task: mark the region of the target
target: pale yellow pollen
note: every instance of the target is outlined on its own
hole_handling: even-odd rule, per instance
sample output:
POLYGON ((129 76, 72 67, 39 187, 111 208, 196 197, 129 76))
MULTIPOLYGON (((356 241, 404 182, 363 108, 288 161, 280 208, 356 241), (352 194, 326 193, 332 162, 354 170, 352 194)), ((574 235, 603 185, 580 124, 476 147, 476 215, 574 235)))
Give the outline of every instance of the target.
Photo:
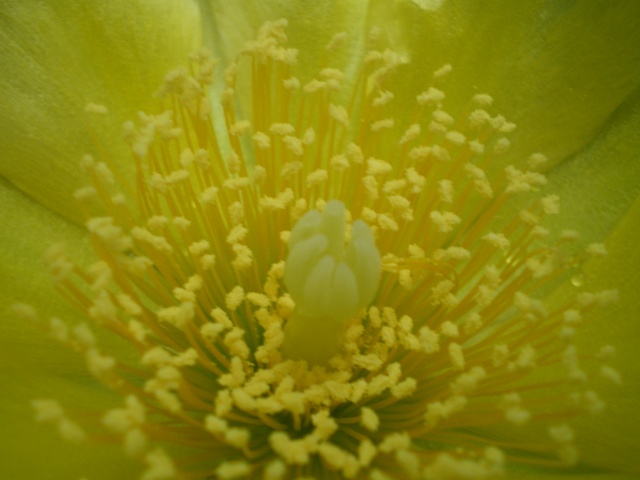
POLYGON ((65 418, 59 421, 57 426, 58 428, 58 432, 63 439, 70 442, 75 443, 81 443, 86 439, 86 435, 82 428, 74 422, 73 422, 65 418))
POLYGON ((243 189, 251 185, 251 178, 247 177, 237 177, 235 178, 230 178, 226 179, 223 183, 223 188, 230 190, 238 190, 243 189))
POLYGON ((72 331, 73 335, 75 339, 83 350, 89 349, 95 347, 96 342, 95 337, 89 326, 85 323, 81 323, 74 327, 72 331))
POLYGON ((605 245, 600 243, 592 243, 594 244, 589 244, 586 249, 586 253, 591 256, 596 257, 603 257, 607 255, 608 253, 605 245))
POLYGON ((92 103, 88 103, 85 107, 85 111, 89 113, 97 114, 101 115, 105 115, 109 113, 109 111, 107 107, 103 105, 99 104, 92 103))
POLYGON ((506 193, 518 193, 527 192, 537 187, 545 185, 547 182, 544 176, 535 172, 523 172, 512 166, 508 166, 505 170, 509 184, 506 190, 506 193))
POLYGON ((451 157, 449 151, 443 147, 439 145, 435 145, 430 148, 429 152, 429 156, 436 160, 441 162, 445 162, 450 161, 451 157))
POLYGON ((116 363, 114 358, 101 353, 96 349, 92 348, 87 350, 85 353, 85 359, 88 371, 94 376, 99 378, 104 376, 110 372, 114 367, 116 363))
POLYGON ((519 369, 530 369, 534 367, 536 363, 536 352, 534 347, 530 345, 526 345, 520 350, 516 360, 508 365, 509 369, 513 371, 519 369))
POLYGON ((162 236, 153 234, 145 228, 138 227, 134 227, 131 232, 133 238, 141 242, 148 244, 157 250, 163 253, 173 253, 173 248, 166 238, 162 236))
POLYGON ((375 411, 367 407, 363 407, 361 410, 361 423, 363 427, 370 431, 377 431, 378 427, 379 427, 380 421, 375 411))
POLYGON ((329 104, 329 113, 331 117, 337 122, 345 127, 349 127, 349 119, 348 114, 346 110, 343 106, 339 106, 334 104, 329 104))
POLYGON ((425 353, 430 354, 439 351, 440 347, 439 342, 440 338, 438 333, 433 331, 427 327, 422 327, 419 332, 419 337, 420 343, 422 348, 425 353))
POLYGON ((394 93, 389 91, 385 90, 384 91, 380 91, 378 95, 373 101, 372 105, 376 107, 380 107, 386 105, 392 101, 394 97, 394 93))
POLYGON ((55 424, 60 435, 66 440, 75 443, 79 443, 85 441, 86 435, 81 427, 66 417, 62 408, 56 400, 47 400, 44 399, 32 401, 32 406, 36 413, 36 421, 55 424))
POLYGON ((445 64, 433 73, 433 78, 434 80, 438 80, 442 79, 448 75, 450 74, 453 69, 451 64, 445 64))
POLYGON ((307 176, 306 180, 307 186, 311 187, 312 186, 318 185, 328 180, 329 176, 327 170, 319 169, 313 172, 312 172, 307 176))
POLYGON ((334 51, 338 49, 344 45, 348 37, 347 32, 339 32, 334 35, 326 46, 325 48, 329 51, 334 51))
POLYGON ((511 144, 509 140, 505 137, 504 137, 497 139, 493 147, 493 152, 498 155, 504 153, 510 148, 511 144))
POLYGON ((615 354, 615 347, 611 345, 606 345, 602 347, 598 353, 597 357, 601 360, 607 360, 613 358, 615 354))
POLYGON ((400 137, 399 143, 402 145, 412 141, 419 137, 421 130, 421 124, 411 124, 407 129, 401 138, 400 137))
POLYGON ((428 90, 422 93, 417 97, 417 101, 419 105, 440 105, 443 100, 444 100, 445 96, 444 92, 431 86, 428 90))
POLYGON ((622 378, 619 372, 610 366, 605 365, 600 368, 600 372, 601 376, 614 383, 618 385, 622 384, 622 378))
POLYGON ((479 313, 473 311, 469 316, 464 323, 463 329, 466 335, 472 335, 478 332, 483 326, 482 318, 479 313))
POLYGON ((472 140, 468 142, 469 149, 475 154, 478 155, 482 155, 485 151, 485 147, 483 144, 476 140, 472 140))
POLYGON ((491 122, 491 117, 489 113, 485 110, 481 109, 476 109, 470 113, 468 118, 470 126, 473 128, 479 128, 491 122))
POLYGON ((391 388, 391 393, 395 398, 400 399, 407 398, 411 396, 415 392, 417 388, 417 381, 412 378, 407 378, 399 383, 395 385, 391 388))
POLYGON ((512 393, 510 394, 506 394, 503 398, 503 407, 505 411, 505 418, 510 422, 516 425, 523 425, 528 422, 531 417, 531 413, 521 406, 522 400, 518 393, 512 393))
POLYGON ((236 461, 234 462, 224 462, 216 469, 216 473, 219 478, 225 480, 229 480, 241 478, 245 478, 251 472, 251 468, 249 463, 244 461, 236 461))
POLYGON ((461 345, 456 343, 451 343, 448 348, 449 352, 449 356, 453 365, 455 369, 459 370, 463 369, 465 365, 465 361, 463 351, 461 345))
POLYGON ((283 165, 282 170, 281 168, 280 174, 282 177, 286 177, 293 176, 304 167, 303 163, 298 161, 292 161, 283 165))
POLYGON ((479 463, 466 459, 457 458, 447 453, 440 454, 432 464, 424 469, 424 476, 427 478, 436 478, 445 480, 466 479, 487 479, 499 477, 503 475, 501 456, 492 452, 498 449, 493 448, 489 454, 485 453, 486 459, 486 463, 479 463))
POLYGON ((282 141, 287 148, 293 155, 298 156, 302 156, 304 152, 304 146, 303 141, 299 138, 295 137, 291 135, 287 135, 283 137, 282 141))
POLYGON ((148 466, 147 468, 141 477, 141 480, 168 480, 174 478, 176 474, 175 466, 169 456, 162 449, 157 449, 145 455, 145 462, 148 466))
POLYGON ((411 441, 409 436, 405 433, 401 433, 396 433, 388 434, 378 446, 378 449, 382 452, 387 453, 407 449, 410 445, 411 441))
POLYGON ((431 123, 430 121, 428 128, 429 132, 436 135, 440 137, 444 137, 448 134, 448 130, 447 126, 441 123, 436 121, 432 121, 431 123))
POLYGON ((392 480, 394 479, 390 476, 382 472, 381 470, 377 469, 371 469, 370 473, 369 474, 369 478, 372 480, 392 480))
POLYGON ((103 424, 110 430, 119 433, 125 434, 132 433, 131 441, 141 442, 143 440, 140 437, 141 433, 139 427, 145 423, 145 407, 140 402, 137 397, 131 395, 126 398, 126 408, 114 409, 108 412, 103 418, 103 424))
POLYGON ((351 142, 347 147, 347 157, 355 164, 360 164, 364 162, 364 156, 361 148, 357 145, 351 142))
POLYGON ((69 333, 69 329, 66 323, 55 317, 51 317, 49 324, 49 331, 53 338, 60 342, 64 343, 68 342, 70 338, 69 333))
POLYGON ((302 143, 306 145, 310 145, 311 144, 315 141, 316 137, 316 135, 315 130, 311 127, 310 127, 305 130, 301 139, 302 143))
POLYGON ((492 232, 487 234, 482 238, 493 246, 502 250, 507 250, 510 246, 510 241, 501 233, 494 233, 492 232))
POLYGON ((429 214, 432 221, 438 228, 439 232, 446 233, 452 231, 454 227, 461 222, 461 218, 452 212, 433 211, 429 214))
POLYGON ((543 210, 546 215, 553 215, 559 213, 559 197, 556 195, 550 195, 542 198, 541 203, 543 210))
POLYGON ((392 129, 394 125, 394 121, 391 117, 386 119, 380 120, 373 123, 370 128, 372 132, 380 132, 380 131, 392 129))
POLYGON ((493 102, 493 98, 490 95, 486 94, 477 94, 472 98, 473 102, 482 107, 490 106, 493 102))
POLYGON ((451 181, 447 179, 443 179, 438 182, 439 187, 438 190, 441 200, 446 203, 451 203, 453 200, 453 196, 454 190, 453 185, 451 181))
POLYGON ((362 178, 362 183, 367 193, 372 200, 377 199, 379 195, 378 182, 374 176, 368 175, 362 178))
POLYGON ((480 195, 486 198, 490 198, 493 197, 493 190, 490 185, 484 171, 471 163, 467 163, 464 167, 464 169, 468 176, 473 179, 474 186, 480 195))
POLYGON ((303 89, 306 93, 314 93, 324 89, 328 86, 328 82, 319 80, 317 79, 313 79, 304 86, 303 89))
POLYGON ((195 308, 192 302, 186 301, 188 302, 183 302, 179 305, 170 307, 166 307, 158 310, 157 315, 158 319, 162 322, 166 322, 179 328, 183 328, 195 317, 195 308))
POLYGON ((459 329, 457 325, 450 321, 445 321, 440 327, 442 335, 451 338, 455 338, 459 336, 459 329))
POLYGON ((344 74, 341 70, 334 68, 325 68, 320 71, 320 76, 325 80, 334 80, 339 81, 343 79, 344 78, 344 74))
POLYGON ((576 296, 576 300, 580 306, 585 307, 592 305, 597 305, 601 307, 604 307, 608 305, 617 301, 618 297, 618 291, 614 289, 612 290, 605 290, 598 292, 583 292, 576 296))
POLYGON ((36 420, 40 422, 55 422, 64 418, 64 411, 57 401, 48 399, 43 399, 41 400, 34 400, 31 402, 36 414, 36 420))

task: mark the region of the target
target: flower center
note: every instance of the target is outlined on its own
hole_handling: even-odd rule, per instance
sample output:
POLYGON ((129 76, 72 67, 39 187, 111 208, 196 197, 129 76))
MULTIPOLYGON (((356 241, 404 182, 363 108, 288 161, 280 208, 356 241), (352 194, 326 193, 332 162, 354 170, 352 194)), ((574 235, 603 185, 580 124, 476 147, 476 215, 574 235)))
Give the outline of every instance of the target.
MULTIPOLYGON (((318 77, 303 85, 293 74, 297 51, 286 46, 285 21, 267 23, 238 60, 224 71, 224 83, 216 83, 216 63, 205 53, 192 56, 190 68, 169 73, 161 90, 160 113, 144 114, 124 127, 135 167, 135 188, 119 194, 114 169, 88 155, 82 162, 93 184, 77 192, 98 261, 84 269, 74 264, 59 246, 47 258, 59 288, 91 323, 124 339, 131 351, 106 353, 86 321, 73 327, 55 318, 48 323, 52 336, 84 355, 89 371, 125 400, 90 423, 82 426, 51 400, 34 400, 38 420, 54 423, 67 440, 123 443, 125 452, 146 464, 142 479, 189 478, 487 478, 503 471, 505 464, 559 465, 577 462, 570 416, 602 410, 603 403, 590 385, 598 374, 619 382, 615 369, 597 362, 611 354, 609 346, 598 355, 577 352, 571 338, 589 311, 614 299, 615 292, 584 293, 551 305, 542 294, 551 284, 575 273, 585 254, 570 255, 562 248, 577 236, 570 230, 554 235, 542 226, 544 217, 558 212, 558 197, 532 195, 527 209, 510 206, 545 185, 543 154, 532 154, 524 171, 513 166, 489 176, 490 166, 510 146, 506 136, 516 125, 488 112, 492 98, 477 94, 464 112, 454 117, 445 110, 445 93, 439 87, 451 70, 448 64, 434 74, 412 111, 393 117, 394 93, 385 87, 408 61, 396 53, 371 46, 351 90, 343 88, 343 72, 323 65, 318 77)), ((329 52, 344 43, 346 34, 338 34, 327 47, 329 52)), ((586 254, 603 255, 602 245, 591 245, 586 254)), ((90 104, 88 111, 104 115, 106 108, 90 104)), ((16 307, 29 318, 35 315, 29 307, 16 307)))
POLYGON ((376 292, 380 275, 380 258, 371 229, 361 220, 353 224, 349 246, 344 246, 346 223, 344 205, 335 199, 327 203, 322 213, 315 211, 307 212, 293 228, 288 244, 290 251, 286 261, 284 277, 285 284, 296 305, 294 313, 287 321, 283 353, 289 358, 306 360, 312 363, 324 363, 339 352, 346 322, 355 317, 360 310, 368 305, 376 292))

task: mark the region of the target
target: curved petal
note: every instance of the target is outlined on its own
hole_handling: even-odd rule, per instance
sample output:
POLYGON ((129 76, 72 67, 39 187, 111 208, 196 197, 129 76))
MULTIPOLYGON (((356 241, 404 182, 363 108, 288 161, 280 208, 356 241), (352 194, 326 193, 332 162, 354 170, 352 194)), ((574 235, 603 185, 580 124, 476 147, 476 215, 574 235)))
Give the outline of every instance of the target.
POLYGON ((405 75, 400 75, 394 90, 414 92, 424 88, 434 70, 447 63, 453 64, 453 71, 443 88, 448 95, 445 107, 455 113, 466 107, 468 99, 476 93, 488 93, 495 98, 495 110, 517 124, 518 128, 510 138, 513 148, 497 163, 516 162, 536 150, 545 153, 553 163, 562 160, 581 148, 597 134, 600 126, 640 83, 640 27, 640 5, 636 2, 558 2, 543 0, 476 2, 465 0, 376 2, 376 22, 395 33, 397 49, 404 47, 412 59, 405 75), (419 5, 441 5, 434 9, 423 9, 419 5))
MULTIPOLYGON (((3 363, 11 360, 20 365, 30 361, 32 366, 59 372, 63 365, 57 365, 61 358, 58 354, 49 356, 46 349, 53 348, 54 343, 34 326, 9 312, 12 304, 22 302, 34 305, 45 319, 52 315, 64 318, 72 317, 75 313, 68 303, 57 293, 45 262, 45 253, 51 244, 61 242, 74 252, 74 257, 81 261, 90 257, 88 241, 85 230, 65 220, 30 199, 3 180, 0 184, 0 221, 3 227, 0 231, 0 270, 3 280, 0 284, 0 307, 3 311, 2 330, 0 337, 0 358, 3 363), (43 366, 41 357, 31 355, 35 350, 47 356, 47 361, 43 366)), ((77 364, 76 356, 68 362, 77 364)))
POLYGON ((640 346, 640 296, 638 292, 640 284, 640 248, 640 198, 638 198, 608 239, 607 244, 610 254, 602 259, 594 259, 585 266, 586 286, 591 292, 599 289, 618 288, 621 302, 602 311, 600 321, 587 324, 579 340, 579 348, 585 351, 597 351, 601 346, 609 344, 615 347, 616 355, 612 363, 622 376, 623 384, 620 388, 604 381, 601 390, 604 398, 609 401, 607 408, 599 417, 585 419, 581 432, 583 457, 596 466, 606 466, 640 475, 637 456, 640 446, 638 435, 640 428, 640 411, 637 406, 640 395, 640 364, 637 359, 640 346))
MULTIPOLYGON (((12 363, 7 365, 3 364, 0 368, 0 387, 2 394, 0 405, 0 445, 3 455, 0 471, 0 478, 54 480, 63 478, 101 480, 111 480, 115 478, 137 478, 134 473, 140 470, 139 466, 125 457, 117 446, 99 445, 88 443, 77 445, 63 441, 51 425, 36 423, 30 403, 31 399, 57 397, 65 408, 85 408, 90 405, 94 408, 107 405, 119 405, 111 396, 97 388, 95 384, 89 382, 83 387, 77 383, 32 369, 22 370, 12 363)), ((49 357, 41 355, 40 360, 43 365, 49 357)))
MULTIPOLYGON (((640 263, 640 254, 637 248, 640 238, 640 172, 637 154, 640 149, 640 94, 636 93, 625 107, 620 109, 595 141, 577 155, 554 168, 549 174, 548 193, 559 194, 561 201, 560 214, 549 218, 546 224, 556 236, 561 229, 575 229, 583 236, 577 243, 582 247, 589 243, 605 241, 610 254, 603 258, 590 260, 582 266, 584 281, 581 291, 595 291, 616 288, 620 290, 621 301, 618 305, 594 312, 587 324, 580 327, 574 340, 580 351, 597 353, 602 346, 609 344, 615 347, 618 353, 612 364, 620 371, 624 382, 622 387, 614 386, 603 378, 589 384, 609 405, 599 416, 586 416, 576 420, 577 439, 583 463, 595 467, 638 475, 636 453, 640 447, 637 436, 640 426, 640 415, 637 408, 637 399, 640 394, 640 368, 637 361, 637 353, 640 346, 640 298, 637 294, 640 278, 637 267, 640 263)), ((559 286, 549 297, 550 306, 564 304, 576 294, 576 288, 568 281, 559 286)))
POLYGON ((549 226, 556 229, 569 228, 578 230, 585 238, 581 243, 604 241, 640 195, 640 162, 638 155, 640 148, 640 88, 635 93, 623 108, 618 110, 594 142, 578 154, 559 165, 548 173, 549 183, 547 192, 559 194, 561 201, 561 209, 560 214, 549 219, 549 226))
MULTIPOLYGON (((640 299, 638 295, 640 255, 637 245, 640 241, 640 171, 638 159, 640 148, 640 90, 625 107, 618 111, 607 128, 591 146, 551 172, 549 190, 559 193, 562 200, 561 213, 552 221, 555 228, 575 228, 585 237, 580 244, 604 240, 610 255, 601 259, 593 259, 584 264, 585 292, 616 288, 620 291, 620 301, 618 305, 599 311, 591 322, 581 328, 576 340, 581 350, 592 352, 607 344, 613 345, 618 353, 612 364, 621 372, 624 383, 620 388, 605 383, 599 385, 603 398, 610 403, 604 413, 594 418, 586 418, 579 423, 582 457, 593 465, 638 474, 636 454, 640 446, 637 436, 640 426, 637 399, 640 394, 640 370, 637 359, 637 353, 640 346, 640 299)), ((566 285, 553 294, 555 299, 565 298, 574 287, 566 285)))
POLYGON ((44 238, 51 242, 63 240, 79 259, 86 258, 88 250, 82 229, 65 220, 28 198, 5 181, 0 181, 0 223, 4 226, 0 231, 0 270, 3 280, 0 284, 0 309, 2 321, 0 343, 0 448, 3 452, 3 460, 0 465, 0 478, 31 478, 50 479, 83 477, 109 479, 124 475, 133 465, 123 461, 119 450, 86 445, 81 447, 61 442, 59 437, 50 426, 35 423, 30 401, 36 398, 50 398, 53 394, 63 405, 81 407, 104 404, 113 397, 98 385, 86 372, 78 355, 57 344, 33 324, 17 317, 10 310, 11 303, 20 301, 35 304, 42 316, 56 315, 66 319, 75 314, 69 306, 55 291, 44 261, 44 238), (37 453, 39 461, 29 461, 37 453))
POLYGON ((77 164, 84 153, 95 153, 98 149, 126 173, 131 170, 128 151, 121 147, 121 125, 124 120, 133 117, 137 111, 148 107, 166 72, 184 63, 188 55, 200 46, 200 36, 198 11, 194 3, 178 0, 158 2, 149 0, 132 2, 120 0, 113 2, 86 2, 70 4, 63 2, 13 3, 4 5, 0 17, 0 95, 4 100, 0 118, 2 158, 0 162, 0 173, 28 194, 67 218, 78 219, 72 195, 73 189, 85 183, 77 164), (112 113, 105 125, 98 124, 99 143, 93 139, 94 132, 84 110, 87 103, 106 104, 112 113))

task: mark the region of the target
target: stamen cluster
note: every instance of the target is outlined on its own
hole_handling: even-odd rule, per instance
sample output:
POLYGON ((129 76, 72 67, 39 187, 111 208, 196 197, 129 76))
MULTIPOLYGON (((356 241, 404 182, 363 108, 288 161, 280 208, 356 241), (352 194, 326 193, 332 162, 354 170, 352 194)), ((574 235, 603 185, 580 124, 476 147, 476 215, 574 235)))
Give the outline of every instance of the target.
MULTIPOLYGON (((287 46, 286 21, 267 23, 217 83, 217 63, 205 52, 192 56, 189 67, 169 73, 161 90, 158 113, 144 113, 124 127, 136 171, 133 189, 120 192, 119 174, 104 161, 87 155, 82 163, 92 185, 75 193, 86 216, 86 226, 98 260, 82 269, 57 245, 47 259, 59 289, 87 320, 75 325, 53 317, 47 325, 53 337, 83 355, 89 372, 122 397, 121 404, 81 425, 54 400, 34 400, 38 420, 53 423, 67 440, 116 443, 145 464, 142 480, 205 478, 326 479, 337 478, 489 478, 500 474, 510 462, 552 467, 579 461, 569 417, 585 412, 599 412, 604 404, 592 386, 598 373, 618 384, 619 374, 603 362, 613 351, 607 346, 598 355, 578 352, 571 339, 592 310, 615 299, 615 291, 578 294, 550 305, 542 293, 549 285, 573 275, 586 255, 605 255, 603 245, 591 245, 583 255, 565 253, 576 232, 551 233, 543 225, 545 217, 559 212, 559 197, 535 195, 547 182, 540 170, 546 158, 533 153, 526 166, 510 166, 497 174, 488 173, 493 160, 507 150, 514 123, 490 112, 491 96, 475 95, 464 112, 449 114, 442 85, 452 70, 449 64, 436 71, 410 111, 399 117, 393 106, 396 93, 386 88, 395 71, 409 68, 407 58, 372 42, 352 88, 345 90, 343 71, 324 64, 316 78, 304 81, 293 75, 298 51, 287 46), (323 366, 285 357, 282 352, 286 326, 296 307, 283 281, 290 233, 304 213, 323 210, 331 199, 345 204, 347 225, 359 218, 373 231, 382 259, 382 277, 375 299, 346 322, 341 351, 323 366), (125 341, 128 351, 107 351, 93 331, 106 328, 125 341), (521 428, 530 430, 526 442, 518 440, 521 428), (512 204, 530 204, 518 212, 512 204)), ((327 47, 327 58, 345 42, 346 34, 338 34, 327 47)), ((89 105, 90 115, 110 115, 103 106, 89 105)), ((34 310, 24 304, 16 309, 34 319, 34 310)))

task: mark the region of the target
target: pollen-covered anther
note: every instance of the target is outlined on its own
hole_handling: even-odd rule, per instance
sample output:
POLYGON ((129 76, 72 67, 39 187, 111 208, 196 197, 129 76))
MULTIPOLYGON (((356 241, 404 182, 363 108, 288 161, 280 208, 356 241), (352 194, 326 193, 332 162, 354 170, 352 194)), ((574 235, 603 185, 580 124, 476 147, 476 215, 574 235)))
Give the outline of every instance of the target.
POLYGON ((451 232, 455 226, 457 226, 461 221, 460 217, 454 213, 449 211, 433 211, 429 214, 432 221, 437 227, 440 232, 445 233, 451 232))
POLYGON ((574 446, 575 434, 572 428, 565 424, 550 427, 548 431, 551 438, 556 444, 556 450, 560 459, 564 464, 573 465, 578 461, 579 455, 577 448, 574 446))
POLYGON ((378 132, 391 129, 394 125, 394 121, 391 117, 386 119, 380 120, 373 123, 370 128, 372 132, 378 132))
POLYGON ((79 425, 67 418, 61 406, 57 401, 48 399, 39 399, 31 401, 31 405, 35 412, 37 421, 56 425, 59 433, 64 440, 74 443, 78 443, 83 442, 86 438, 86 433, 79 425))
POLYGON ((509 184, 504 192, 509 193, 518 193, 530 191, 538 187, 546 185, 547 181, 546 177, 541 174, 534 172, 523 172, 512 166, 508 166, 505 170, 509 184))
POLYGON ((346 110, 343 106, 339 106, 334 104, 330 104, 329 109, 329 113, 330 117, 334 119, 336 122, 345 127, 349 127, 349 119, 348 114, 346 110))
POLYGON ((502 406, 505 412, 505 418, 510 422, 516 425, 523 425, 528 422, 531 417, 531 413, 526 409, 522 407, 522 399, 518 393, 512 393, 504 396, 502 406))
POLYGON ((173 461, 165 451, 158 448, 147 454, 144 459, 147 467, 140 478, 143 480, 168 480, 175 477, 177 472, 173 461))
POLYGON ((444 92, 440 90, 433 87, 430 87, 428 90, 418 95, 417 100, 418 104, 422 106, 429 105, 440 105, 443 100, 444 100, 445 96, 444 92))

